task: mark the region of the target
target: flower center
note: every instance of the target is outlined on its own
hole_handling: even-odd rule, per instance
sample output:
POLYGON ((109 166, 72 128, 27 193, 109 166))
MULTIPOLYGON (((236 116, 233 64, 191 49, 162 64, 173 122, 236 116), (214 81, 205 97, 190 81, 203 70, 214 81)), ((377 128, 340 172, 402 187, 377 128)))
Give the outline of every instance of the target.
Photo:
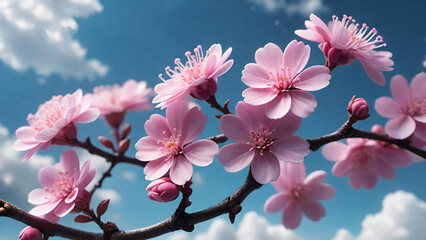
POLYGON ((382 47, 382 46, 386 46, 386 43, 383 43, 383 36, 376 36, 377 31, 374 27, 369 31, 369 27, 364 23, 359 30, 359 23, 355 24, 355 20, 350 16, 343 15, 341 22, 334 14, 333 19, 334 29, 338 29, 345 28, 348 34, 348 39, 347 48, 355 48, 361 51, 366 50, 370 50, 382 47), (377 42, 380 45, 376 45, 377 42))
POLYGON ((27 118, 29 125, 33 127, 35 130, 40 131, 47 128, 52 128, 57 121, 65 116, 66 111, 67 107, 66 107, 68 96, 62 97, 64 96, 54 96, 51 100, 46 102, 39 107, 38 111, 34 114, 29 114, 27 118))
MULTIPOLYGON (((179 138, 179 134, 177 138, 176 136, 177 134, 173 134, 170 136, 167 135, 166 131, 163 132, 164 137, 163 140, 159 140, 156 142, 164 148, 162 149, 171 155, 171 156, 175 156, 183 154, 183 149, 180 143, 179 138)), ((175 128, 174 131, 175 133, 177 132, 175 128)))
POLYGON ((291 189, 291 193, 294 199, 301 203, 309 201, 309 199, 307 195, 305 193, 304 188, 302 184, 299 184, 297 185, 291 189))
POLYGON ((367 146, 363 146, 365 147, 360 147, 352 151, 351 156, 353 162, 356 168, 357 168, 363 172, 366 173, 370 172, 374 172, 376 168, 376 151, 373 147, 367 146))
POLYGON ((273 143, 273 141, 271 137, 272 136, 272 132, 268 131, 267 127, 263 125, 261 126, 260 127, 260 131, 256 132, 252 131, 250 131, 250 137, 251 137, 253 141, 253 142, 249 144, 254 148, 258 149, 260 153, 260 155, 263 155, 263 152, 269 150, 269 145, 270 147, 273 143))
POLYGON ((271 71, 269 74, 271 75, 271 79, 273 83, 269 85, 274 87, 276 92, 280 93, 283 92, 288 91, 290 90, 292 86, 293 80, 290 73, 290 69, 288 67, 286 68, 282 68, 274 75, 271 71))
POLYGON ((411 116, 421 115, 426 114, 426 99, 416 96, 415 96, 406 101, 406 113, 410 115, 411 116))
POLYGON ((187 57, 187 61, 184 65, 179 58, 176 58, 174 63, 176 65, 174 69, 168 66, 165 70, 167 75, 171 78, 171 81, 166 81, 162 76, 162 74, 159 75, 159 77, 162 81, 172 85, 179 86, 187 86, 192 84, 196 80, 202 77, 202 64, 205 58, 204 57, 201 46, 194 49, 194 54, 191 54, 191 52, 186 52, 185 55, 187 57))
POLYGON ((74 185, 75 179, 67 172, 59 172, 59 178, 55 179, 53 177, 51 180, 52 184, 52 188, 45 188, 46 191, 50 192, 52 196, 56 199, 65 198, 74 190, 74 185))

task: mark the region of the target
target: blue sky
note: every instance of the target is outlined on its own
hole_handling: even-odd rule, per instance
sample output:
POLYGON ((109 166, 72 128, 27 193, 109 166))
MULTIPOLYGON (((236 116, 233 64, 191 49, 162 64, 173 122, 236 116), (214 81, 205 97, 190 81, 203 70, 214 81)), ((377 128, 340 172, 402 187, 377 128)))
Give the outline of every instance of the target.
MULTIPOLYGON (((13 139, 15 129, 26 124, 27 113, 34 113, 39 105, 54 95, 70 93, 79 88, 88 93, 99 84, 121 84, 128 79, 145 80, 151 88, 160 82, 157 76, 178 57, 184 57, 184 53, 200 44, 206 49, 213 43, 220 43, 224 48, 233 47, 231 57, 235 62, 231 70, 220 78, 217 96, 219 103, 229 99, 232 108, 242 99, 241 93, 246 87, 241 81, 241 72, 246 64, 254 61, 254 52, 270 41, 283 48, 293 39, 301 40, 293 32, 304 27, 303 23, 311 11, 327 22, 334 15, 350 14, 358 21, 377 28, 387 44, 386 50, 393 52, 394 71, 385 73, 387 84, 393 75, 402 74, 409 79, 424 70, 426 26, 424 14, 426 2, 420 0, 400 1, 348 1, 306 0, 301 2, 286 0, 249 0, 231 1, 227 0, 201 1, 197 0, 115 1, 89 0, 84 4, 44 1, 46 8, 30 14, 22 6, 11 0, 0 2, 0 108, 0 143, 7 147, 13 139), (6 9, 12 9, 13 14, 8 16, 6 9), (49 10, 53 17, 49 19, 49 10)), ((426 166, 422 162, 397 171, 396 179, 380 181, 373 190, 353 190, 346 179, 333 177, 330 172, 332 163, 324 159, 319 151, 311 154, 305 160, 308 172, 323 169, 329 173, 326 181, 337 189, 336 197, 323 203, 327 210, 327 216, 316 223, 304 219, 295 233, 305 239, 332 240, 339 229, 344 228, 356 236, 362 229, 361 223, 367 215, 382 212, 382 201, 387 194, 400 190, 413 193, 418 199, 413 202, 425 211, 419 216, 426 221, 426 212, 421 200, 426 200, 425 177, 426 166)), ((319 103, 315 113, 303 121, 297 135, 306 138, 321 136, 337 129, 347 119, 346 104, 354 94, 366 99, 372 107, 376 98, 390 94, 388 86, 380 87, 368 79, 361 65, 357 62, 349 66, 336 68, 333 72, 331 83, 327 88, 314 93, 319 103)), ((105 182, 103 194, 109 194, 114 200, 105 218, 116 222, 122 230, 143 227, 168 218, 179 202, 159 203, 148 200, 143 170, 122 164, 116 167, 111 178, 105 182)), ((65 148, 55 147, 23 165, 18 162, 19 154, 0 146, 0 198, 8 200, 28 211, 31 207, 24 198, 32 187, 37 187, 36 171, 41 165, 56 161, 65 148)), ((187 210, 193 212, 217 203, 237 189, 245 179, 248 170, 233 174, 227 173, 216 160, 210 167, 195 168, 196 178, 192 199, 193 205, 187 210)), ((251 210, 267 218, 270 225, 280 224, 280 214, 268 215, 263 212, 263 202, 276 191, 268 185, 249 196, 243 205, 243 211, 237 218, 236 225, 242 223, 243 215, 251 210)), ((146 134, 142 126, 152 113, 165 113, 157 109, 152 112, 131 112, 125 120, 133 125, 132 145, 146 134)), ((108 127, 101 119, 89 125, 80 125, 79 139, 108 135, 108 127)), ((23 225, 9 219, 0 218, 0 239, 15 239, 23 225)), ((201 138, 219 134, 219 121, 213 117, 217 112, 204 103, 199 103, 210 119, 201 138)), ((371 118, 356 124, 357 128, 368 129, 375 123, 383 124, 387 121, 376 114, 371 106, 371 118)), ((309 65, 324 64, 323 56, 314 43, 305 41, 312 49, 309 65)), ((72 223, 73 216, 67 216, 59 222, 97 232, 95 225, 72 223)), ((193 237, 208 230, 213 221, 197 225, 193 237)), ((413 199, 400 193, 391 199, 413 199)), ((131 148, 128 153, 133 156, 135 149, 131 148)), ((102 160, 97 158, 98 166, 102 166, 102 160)), ((95 197, 94 204, 102 200, 95 197)), ((89 157, 82 152, 83 158, 89 157)))

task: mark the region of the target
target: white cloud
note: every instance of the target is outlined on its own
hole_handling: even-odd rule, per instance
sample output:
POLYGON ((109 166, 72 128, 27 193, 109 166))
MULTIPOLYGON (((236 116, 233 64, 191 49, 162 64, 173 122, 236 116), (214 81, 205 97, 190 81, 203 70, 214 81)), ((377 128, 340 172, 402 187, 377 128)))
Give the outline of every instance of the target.
POLYGON ((381 211, 375 214, 370 214, 365 217, 362 223, 362 229, 359 235, 355 237, 346 229, 340 229, 337 233, 333 240, 404 240, 408 239, 413 240, 422 240, 426 239, 426 231, 424 231, 424 224, 426 221, 426 202, 419 199, 413 194, 399 190, 398 192, 387 194, 382 203, 383 206, 381 211))
POLYGON ((0 0, 0 59, 15 70, 21 72, 33 69, 39 76, 46 77, 52 74, 59 74, 65 78, 73 78, 80 79, 87 78, 91 79, 98 76, 105 76, 108 70, 108 68, 95 59, 86 59, 86 54, 87 50, 81 46, 79 42, 73 39, 73 35, 78 31, 78 25, 75 18, 85 18, 94 13, 100 12, 104 9, 98 0, 62 0, 58 1, 46 0, 0 0))
POLYGON ((325 11, 328 9, 322 4, 322 0, 302 0, 298 1, 292 0, 247 0, 248 2, 253 3, 259 5, 269 12, 272 12, 284 10, 288 14, 292 15, 295 14, 308 15, 316 12, 325 11))
POLYGON ((12 201, 19 206, 23 207, 25 205, 29 206, 27 203, 27 196, 30 191, 36 188, 40 188, 41 186, 38 181, 38 172, 40 168, 54 163, 53 157, 49 156, 43 156, 36 154, 31 157, 27 162, 23 163, 21 161, 23 153, 12 150, 12 147, 14 139, 10 137, 8 129, 0 124, 0 192, 8 194, 6 195, 1 195, 0 197, 5 198, 9 201, 12 201))
POLYGON ((120 203, 121 201, 121 196, 118 192, 113 189, 97 189, 95 193, 94 194, 97 199, 101 200, 110 199, 110 202, 113 203, 120 203))
POLYGON ((133 171, 127 170, 125 171, 123 171, 122 175, 125 180, 130 181, 134 181, 136 179, 136 175, 133 171))
MULTIPOLYGON (((227 221, 223 219, 217 219, 213 221, 206 233, 200 233, 195 236, 194 240, 260 240, 258 239, 267 240, 302 240, 304 239, 290 230, 285 229, 282 225, 273 225, 265 218, 254 212, 248 212, 243 218, 237 230, 227 221)), ((172 235, 166 239, 171 240, 187 240, 191 239, 189 234, 180 232, 172 235)))
POLYGON ((192 180, 193 184, 193 187, 200 187, 203 183, 203 177, 201 173, 197 172, 193 172, 192 180))

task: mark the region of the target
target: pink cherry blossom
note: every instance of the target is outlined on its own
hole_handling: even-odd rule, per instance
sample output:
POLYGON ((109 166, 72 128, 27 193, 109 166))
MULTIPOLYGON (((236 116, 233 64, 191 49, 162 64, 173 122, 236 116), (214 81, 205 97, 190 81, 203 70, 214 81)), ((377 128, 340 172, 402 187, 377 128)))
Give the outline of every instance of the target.
POLYGON ((148 136, 142 138, 137 142, 135 146, 137 150, 136 158, 142 161, 149 161, 144 170, 147 180, 155 180, 162 177, 168 173, 172 182, 178 185, 182 185, 191 179, 193 171, 192 164, 199 166, 206 166, 212 163, 219 149, 218 145, 214 142, 210 140, 201 140, 193 142, 202 132, 206 124, 207 116, 199 109, 195 107, 187 111, 185 104, 178 102, 168 107, 166 113, 166 118, 157 114, 152 115, 149 120, 145 122, 145 129, 148 136))
POLYGON ((353 97, 349 103, 348 106, 347 110, 351 117, 353 117, 357 120, 363 120, 369 117, 369 107, 366 101, 362 98, 356 98, 356 96, 353 96, 353 97))
POLYGON ((26 227, 20 232, 19 237, 20 240, 42 240, 42 234, 38 229, 31 226, 27 226, 29 227, 26 227))
POLYGON ((169 202, 175 200, 179 195, 179 191, 180 193, 179 187, 173 183, 169 177, 163 177, 152 182, 147 186, 146 190, 150 191, 148 195, 148 197, 152 200, 160 202, 169 202))
POLYGON ((87 94, 91 99, 92 103, 91 106, 100 110, 100 112, 112 126, 117 125, 117 122, 121 123, 124 117, 126 111, 147 110, 151 109, 150 97, 153 92, 151 88, 147 88, 147 83, 144 81, 137 82, 132 79, 127 81, 121 86, 116 84, 112 86, 101 86, 95 87, 92 94, 87 94), (114 120, 118 118, 115 122, 114 120))
POLYGON ((377 36, 377 30, 373 27, 369 32, 369 27, 364 23, 359 29, 359 25, 352 17, 344 15, 340 21, 337 16, 333 16, 333 20, 327 25, 319 18, 315 14, 310 14, 310 21, 305 21, 306 30, 296 30, 295 33, 302 38, 312 41, 320 43, 319 47, 323 52, 327 60, 327 66, 333 68, 338 65, 346 65, 351 64, 356 58, 360 61, 369 77, 376 83, 380 85, 385 85, 385 79, 382 71, 392 71, 393 62, 390 58, 392 53, 385 51, 377 51, 376 49, 387 45, 383 41, 382 36, 377 36))
POLYGON ((251 172, 256 181, 262 184, 265 184, 278 178, 280 172, 279 161, 296 162, 302 162, 309 153, 309 144, 302 138, 292 135, 296 132, 300 125, 301 119, 292 114, 288 114, 284 117, 280 119, 270 119, 265 114, 264 106, 256 106, 250 105, 244 102, 239 102, 236 107, 236 112, 237 116, 228 114, 222 117, 220 127, 223 134, 235 143, 222 147, 218 154, 218 158, 221 164, 225 166, 225 170, 229 172, 236 172, 241 170, 246 167, 251 163, 251 172))
POLYGON ((96 173, 96 169, 90 169, 90 161, 86 161, 80 171, 79 160, 77 154, 72 150, 67 150, 60 157, 60 163, 58 163, 53 166, 47 166, 40 169, 39 176, 39 182, 45 187, 31 191, 28 196, 28 202, 36 206, 29 213, 35 215, 40 216, 52 213, 58 217, 63 217, 74 209, 80 193, 84 191, 86 186, 92 181, 96 173))
POLYGON ((190 94, 194 97, 204 100, 214 95, 217 89, 217 78, 227 72, 233 64, 233 60, 226 61, 231 53, 232 49, 230 47, 222 56, 222 48, 220 44, 214 44, 209 49, 204 57, 201 45, 194 49, 194 54, 188 51, 185 54, 187 61, 184 65, 178 57, 175 61, 176 66, 173 70, 169 67, 166 68, 166 72, 170 79, 166 81, 160 73, 159 78, 164 82, 155 86, 154 90, 158 95, 153 99, 153 103, 158 103, 157 107, 165 108, 177 101, 186 101, 186 100, 190 94))
POLYGON ((16 135, 17 139, 14 143, 13 150, 22 151, 30 150, 22 159, 23 162, 27 160, 40 148, 44 151, 48 149, 52 144, 61 145, 66 145, 70 140, 74 140, 76 138, 77 130, 75 124, 79 122, 84 123, 88 123, 97 119, 99 115, 99 110, 95 108, 90 108, 90 101, 85 98, 83 100, 81 88, 72 94, 68 94, 64 96, 55 96, 50 100, 41 105, 35 114, 29 114, 27 118, 29 126, 23 126, 16 130, 16 135))
POLYGON ((422 72, 415 76, 409 86, 406 79, 401 75, 394 76, 391 80, 390 87, 392 95, 394 99, 387 97, 381 97, 376 100, 375 105, 375 109, 379 115, 390 119, 385 126, 385 131, 390 136, 399 139, 404 139, 412 135, 421 141, 426 142, 426 73, 422 72))
POLYGON ((269 118, 277 119, 283 117, 290 111, 296 115, 303 118, 314 112, 317 102, 314 96, 306 91, 315 91, 326 87, 329 83, 331 76, 327 67, 318 65, 310 67, 302 72, 309 59, 310 53, 310 47, 294 40, 289 43, 284 52, 276 45, 272 43, 265 44, 265 47, 257 50, 255 55, 256 63, 251 63, 246 65, 242 73, 242 81, 250 87, 243 92, 244 101, 252 105, 265 105, 266 113, 269 118))
POLYGON ((317 200, 327 200, 333 198, 335 194, 335 189, 328 184, 324 183, 327 173, 321 170, 313 172, 306 177, 305 165, 301 163, 296 164, 292 163, 281 163, 281 173, 278 179, 271 184, 279 191, 269 198, 264 205, 264 212, 271 214, 283 210, 282 217, 282 224, 289 229, 294 229, 298 227, 304 214, 313 221, 317 221, 326 215, 326 211, 322 205, 317 200))
MULTIPOLYGON (((341 142, 333 142, 326 145, 323 149, 322 153, 326 159, 336 162, 332 169, 332 172, 334 176, 340 177, 348 175, 349 177, 349 183, 354 189, 358 189, 362 187, 366 189, 370 189, 374 188, 378 181, 379 177, 386 179, 392 179, 395 177, 396 173, 395 167, 406 167, 410 165, 412 161, 412 157, 411 153, 392 144, 380 141, 357 138, 347 139, 347 145, 341 142)), ((383 133, 383 128, 379 125, 374 125, 371 131, 378 133, 383 133)))

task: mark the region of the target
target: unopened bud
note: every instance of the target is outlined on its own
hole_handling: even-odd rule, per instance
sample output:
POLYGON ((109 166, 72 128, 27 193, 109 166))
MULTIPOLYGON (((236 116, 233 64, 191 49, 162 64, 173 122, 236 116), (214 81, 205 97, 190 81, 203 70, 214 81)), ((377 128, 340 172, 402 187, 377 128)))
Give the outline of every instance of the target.
POLYGON ((107 148, 112 149, 114 149, 114 145, 113 145, 112 141, 105 137, 101 136, 99 136, 98 139, 101 144, 107 148))
POLYGON ((127 112, 123 111, 121 112, 116 112, 110 113, 104 116, 106 121, 107 121, 109 125, 115 129, 118 129, 121 124, 124 120, 125 114, 127 112))
POLYGON ((33 227, 29 226, 28 226, 21 231, 19 235, 19 239, 24 240, 42 240, 42 233, 37 229, 33 227))
POLYGON ((119 144, 119 148, 118 151, 120 154, 124 154, 128 149, 129 148, 130 140, 128 139, 123 139, 125 140, 121 140, 119 144))
POLYGON ((100 218, 107 210, 109 206, 110 200, 111 199, 105 199, 107 200, 103 200, 98 206, 96 210, 97 214, 98 217, 100 218))
POLYGON ((179 187, 173 183, 169 177, 164 177, 154 181, 147 186, 147 190, 151 192, 148 193, 148 197, 152 200, 160 202, 169 202, 175 200, 179 195, 179 187))
POLYGON ((350 102, 349 102, 347 110, 351 117, 353 117, 357 120, 363 120, 369 117, 369 108, 367 102, 362 98, 356 98, 356 96, 354 96, 350 102))
POLYGON ((129 134, 131 131, 131 125, 129 124, 125 124, 122 131, 121 135, 121 139, 125 139, 129 134))
POLYGON ((210 79, 206 80, 201 84, 197 86, 191 87, 189 91, 190 91, 190 95, 195 98, 201 100, 206 100, 210 98, 212 96, 214 96, 218 88, 217 79, 210 79))

